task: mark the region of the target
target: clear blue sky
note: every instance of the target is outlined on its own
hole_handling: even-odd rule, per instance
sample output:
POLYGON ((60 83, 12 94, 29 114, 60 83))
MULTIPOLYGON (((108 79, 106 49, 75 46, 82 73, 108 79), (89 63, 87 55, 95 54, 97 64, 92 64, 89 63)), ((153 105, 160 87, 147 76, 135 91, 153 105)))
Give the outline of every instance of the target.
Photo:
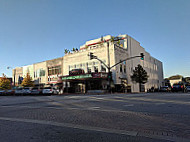
POLYGON ((10 77, 12 73, 11 70, 6 70, 7 66, 15 67, 19 66, 28 65, 37 62, 45 61, 45 60, 63 56, 65 47, 67 49, 77 48, 88 40, 94 39, 109 34, 115 36, 119 34, 127 34, 131 36, 141 43, 142 46, 154 57, 162 61, 163 63, 165 77, 177 74, 180 74, 184 76, 190 76, 190 0, 66 0, 0 0, 0 74, 4 73, 10 77))

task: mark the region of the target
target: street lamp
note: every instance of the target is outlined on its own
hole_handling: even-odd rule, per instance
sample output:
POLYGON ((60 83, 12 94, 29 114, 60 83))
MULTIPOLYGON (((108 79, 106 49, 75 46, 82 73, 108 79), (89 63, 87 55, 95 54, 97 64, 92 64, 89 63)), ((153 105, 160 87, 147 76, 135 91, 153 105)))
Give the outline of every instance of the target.
POLYGON ((15 86, 15 81, 16 69, 11 68, 13 67, 8 66, 7 69, 13 69, 14 71, 14 88, 15 86))

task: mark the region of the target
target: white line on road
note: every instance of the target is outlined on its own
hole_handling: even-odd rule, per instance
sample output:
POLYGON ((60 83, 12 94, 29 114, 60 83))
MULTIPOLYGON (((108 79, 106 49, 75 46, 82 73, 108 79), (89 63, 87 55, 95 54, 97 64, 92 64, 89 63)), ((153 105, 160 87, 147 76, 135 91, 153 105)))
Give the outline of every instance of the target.
POLYGON ((99 109, 101 107, 89 107, 91 108, 87 108, 90 109, 99 109))
POLYGON ((121 134, 133 136, 137 136, 137 133, 139 132, 131 131, 119 130, 113 129, 109 129, 97 127, 93 127, 89 126, 79 125, 68 123, 62 123, 50 121, 40 120, 24 119, 18 118, 14 118, 0 117, 0 120, 10 121, 19 122, 32 123, 45 125, 49 125, 61 127, 65 127, 77 129, 87 130, 91 131, 95 131, 109 133, 121 134))
POLYGON ((79 125, 68 123, 62 123, 50 121, 42 120, 36 120, 28 119, 16 118, 0 117, 0 120, 4 121, 19 122, 39 124, 44 125, 48 125, 60 127, 65 127, 75 129, 77 129, 89 131, 93 131, 106 133, 110 133, 123 135, 132 136, 141 136, 150 138, 154 138, 158 139, 174 141, 183 142, 189 142, 189 139, 187 139, 176 137, 164 136, 154 135, 150 135, 144 134, 140 132, 134 131, 129 131, 121 130, 111 129, 96 127, 89 126, 79 125))
POLYGON ((135 105, 133 104, 125 104, 127 105, 122 105, 126 107, 131 107, 135 105))
MULTIPOLYGON (((116 98, 104 98, 100 100, 103 101, 111 101, 115 102, 113 101, 118 102, 126 102, 124 103, 131 101, 131 100, 134 101, 141 101, 150 102, 154 102, 169 103, 177 104, 186 105, 190 105, 190 102, 185 101, 173 100, 156 99, 154 98, 155 99, 148 98, 144 98, 130 97, 131 98, 127 97, 129 98, 114 99, 116 98)), ((101 101, 96 98, 96 97, 92 97, 90 98, 98 101, 101 101)))
POLYGON ((167 103, 165 103, 155 103, 155 105, 163 105, 167 103))

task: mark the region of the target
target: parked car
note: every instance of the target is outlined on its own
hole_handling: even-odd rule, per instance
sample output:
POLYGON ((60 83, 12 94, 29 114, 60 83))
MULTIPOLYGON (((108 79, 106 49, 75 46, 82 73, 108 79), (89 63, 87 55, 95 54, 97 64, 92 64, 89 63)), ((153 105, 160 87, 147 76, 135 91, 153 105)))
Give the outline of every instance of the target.
POLYGON ((168 86, 164 86, 160 88, 160 92, 171 92, 171 88, 168 86))
POLYGON ((153 87, 152 87, 146 91, 150 93, 151 92, 155 92, 155 88, 153 87))
POLYGON ((42 89, 35 87, 31 89, 31 94, 37 95, 42 94, 42 89))
POLYGON ((58 90, 54 88, 50 87, 45 87, 42 92, 44 94, 58 94, 58 90))
POLYGON ((190 86, 186 86, 186 92, 190 92, 190 86))
POLYGON ((27 95, 30 94, 31 94, 31 88, 30 87, 27 87, 23 88, 23 94, 27 95))
POLYGON ((15 91, 15 95, 20 95, 24 93, 23 88, 17 88, 15 91))
POLYGON ((6 91, 4 90, 0 90, 0 95, 5 95, 6 93, 6 91))
POLYGON ((186 88, 185 89, 185 85, 181 84, 173 84, 172 89, 171 88, 172 92, 176 92, 180 91, 184 92, 186 88))
POLYGON ((15 90, 11 89, 7 90, 6 91, 6 95, 14 95, 15 94, 15 90))

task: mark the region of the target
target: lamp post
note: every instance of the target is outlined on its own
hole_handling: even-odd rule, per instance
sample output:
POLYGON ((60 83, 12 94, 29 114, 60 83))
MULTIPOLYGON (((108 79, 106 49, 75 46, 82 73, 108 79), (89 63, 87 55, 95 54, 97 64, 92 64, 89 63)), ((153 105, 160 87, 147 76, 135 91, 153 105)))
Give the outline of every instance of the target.
POLYGON ((15 79, 16 73, 16 69, 14 69, 11 67, 7 67, 7 69, 13 69, 14 71, 14 75, 13 73, 14 77, 14 88, 15 86, 15 79))

